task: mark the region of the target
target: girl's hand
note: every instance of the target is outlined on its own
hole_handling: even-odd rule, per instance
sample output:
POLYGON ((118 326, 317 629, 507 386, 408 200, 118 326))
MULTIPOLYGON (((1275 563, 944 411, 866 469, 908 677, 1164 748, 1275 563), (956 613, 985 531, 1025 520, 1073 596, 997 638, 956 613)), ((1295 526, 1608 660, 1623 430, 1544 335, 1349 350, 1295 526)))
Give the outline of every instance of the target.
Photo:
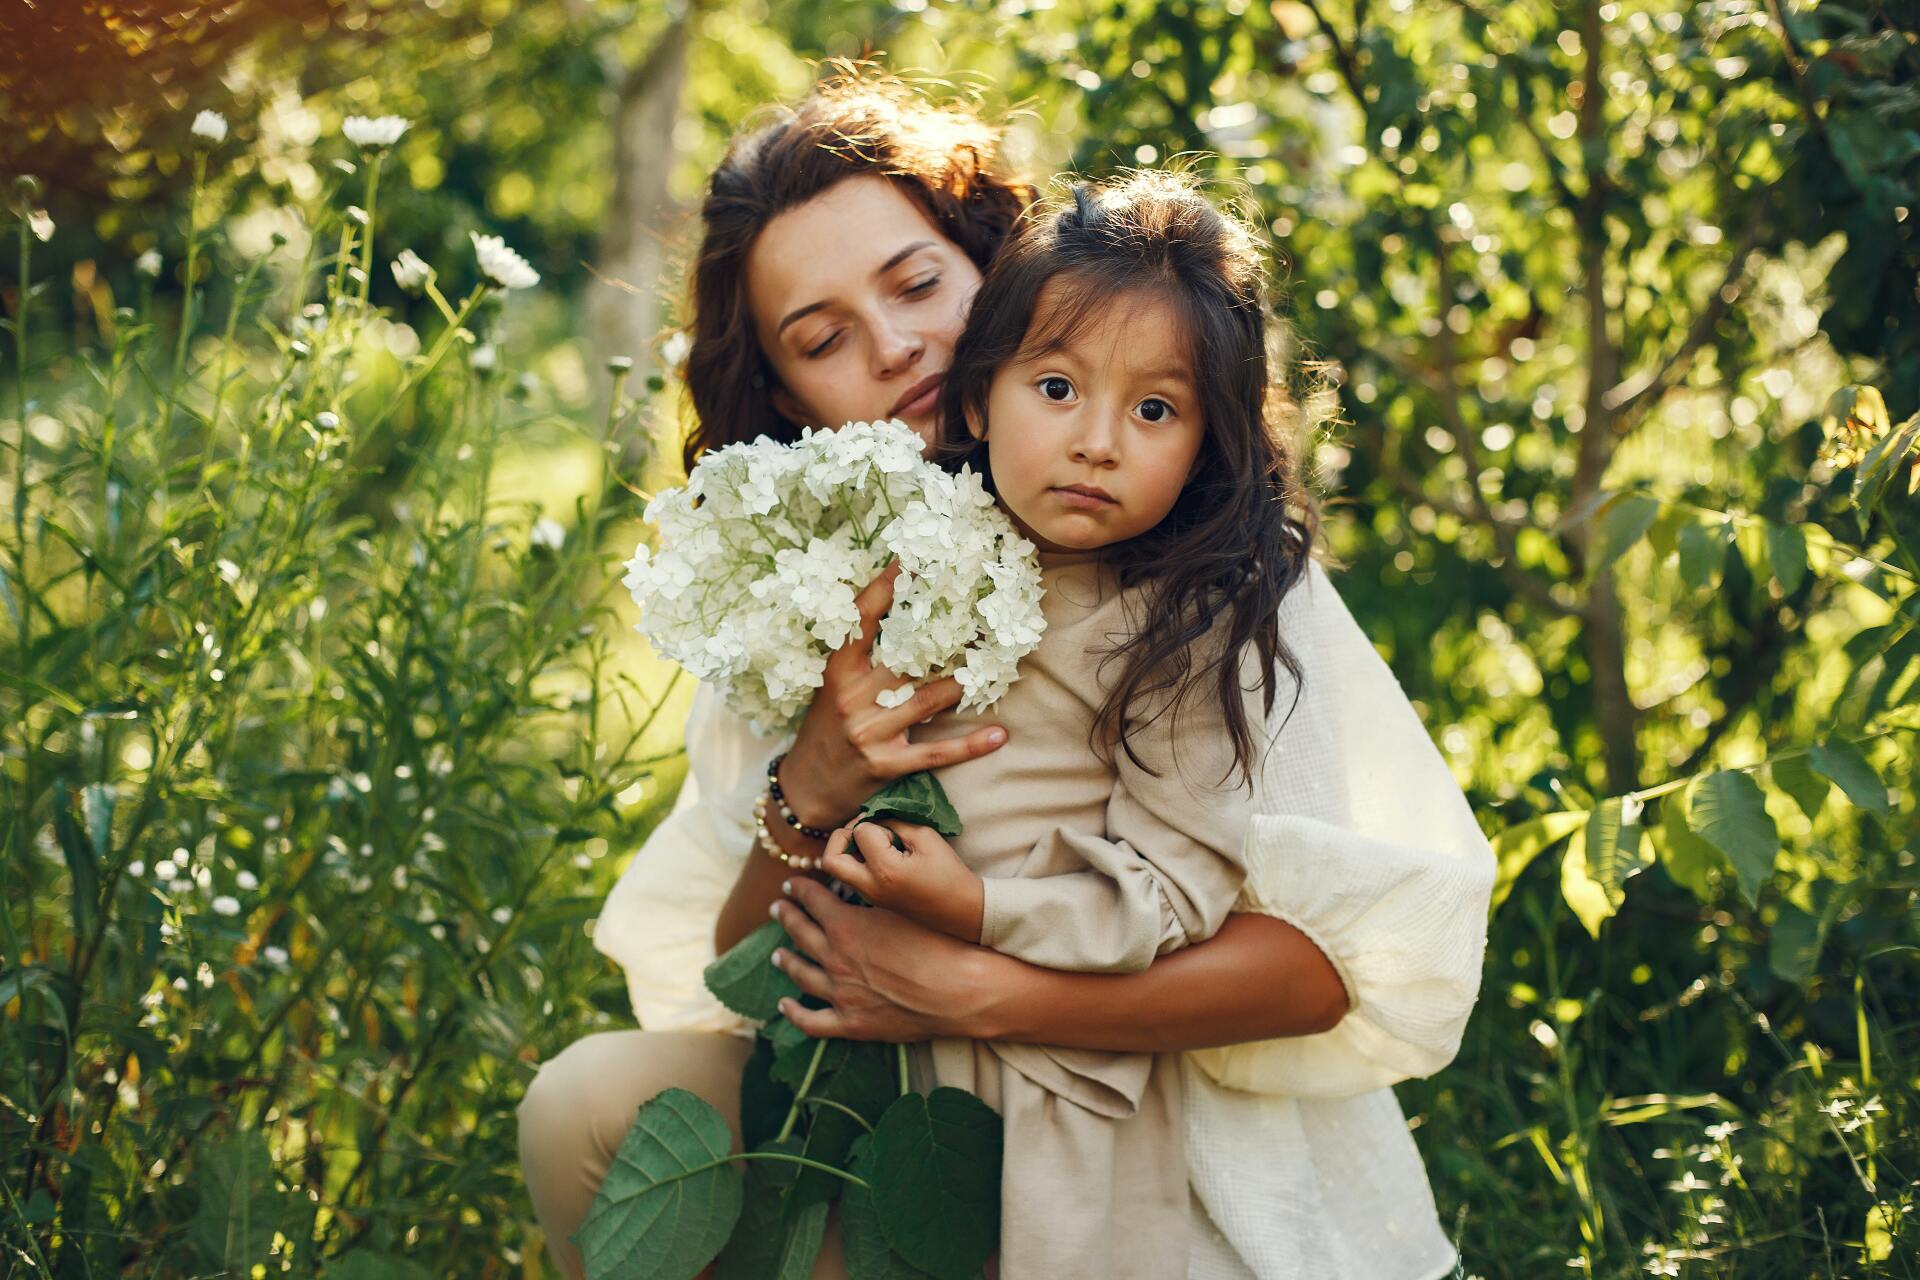
POLYGON ((883 908, 851 906, 817 880, 795 876, 785 884, 786 898, 775 901, 773 912, 793 938, 797 949, 776 951, 774 962, 806 993, 829 1002, 831 1008, 808 1009, 795 1000, 782 1001, 781 1012, 809 1036, 902 1043, 941 1037, 974 1035, 987 1024, 986 1011, 1003 987, 996 970, 1006 959, 986 948, 970 945, 883 908))
POLYGON ((893 582, 900 569, 896 560, 856 597, 861 633, 827 658, 822 687, 817 691, 780 771, 783 791, 799 818, 810 826, 832 826, 843 822, 883 785, 907 774, 969 760, 993 751, 1006 741, 1006 731, 998 725, 985 726, 963 737, 927 743, 909 742, 910 728, 959 703, 963 690, 952 676, 923 686, 899 708, 883 708, 875 701, 880 692, 900 687, 907 681, 872 662, 871 653, 880 622, 893 601, 893 582))
POLYGON ((828 840, 820 869, 859 892, 873 906, 887 908, 971 944, 979 941, 983 920, 984 892, 982 879, 965 864, 949 843, 933 828, 903 822, 867 820, 835 831, 828 840), (904 848, 894 842, 896 834, 904 848))

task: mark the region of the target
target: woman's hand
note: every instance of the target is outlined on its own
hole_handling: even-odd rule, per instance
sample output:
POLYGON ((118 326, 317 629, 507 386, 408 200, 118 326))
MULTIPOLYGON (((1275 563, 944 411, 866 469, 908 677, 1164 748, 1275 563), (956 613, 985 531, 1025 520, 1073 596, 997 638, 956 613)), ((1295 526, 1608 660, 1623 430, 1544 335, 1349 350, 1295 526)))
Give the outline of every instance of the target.
POLYGON ((984 914, 984 884, 936 829, 911 823, 867 820, 836 830, 827 841, 821 870, 857 891, 871 906, 884 907, 971 944, 979 942, 984 914))
POLYGON ((775 963, 806 993, 830 1002, 829 1009, 807 1009, 795 1000, 782 1001, 781 1012, 810 1036, 900 1043, 972 1032, 991 992, 991 969, 1004 958, 985 948, 963 942, 880 907, 853 907, 817 881, 796 876, 785 885, 789 898, 774 903, 774 916, 785 926, 802 955, 783 949, 775 954, 775 963))
POLYGON ((897 708, 880 707, 876 695, 908 683, 885 668, 873 664, 871 655, 880 622, 893 601, 893 582, 900 569, 896 560, 856 597, 861 633, 828 657, 822 687, 817 691, 781 768, 782 789, 797 815, 810 826, 835 826, 845 821, 883 785, 905 775, 973 759, 993 751, 1006 742, 1006 730, 994 724, 962 737, 927 743, 909 742, 910 728, 959 703, 963 690, 952 676, 927 684, 897 708))

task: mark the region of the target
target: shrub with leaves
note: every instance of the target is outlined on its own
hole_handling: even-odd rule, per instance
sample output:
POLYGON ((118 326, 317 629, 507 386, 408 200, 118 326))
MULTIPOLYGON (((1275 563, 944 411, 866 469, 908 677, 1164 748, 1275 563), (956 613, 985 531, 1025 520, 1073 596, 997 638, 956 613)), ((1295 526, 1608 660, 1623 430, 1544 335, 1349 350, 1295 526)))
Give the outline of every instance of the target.
POLYGON ((98 315, 77 342, 38 323, 45 300, 32 251, 58 231, 18 185, 18 280, 7 318, 13 404, 0 408, 7 495, 0 547, 0 1235, 9 1275, 296 1274, 359 1278, 520 1273, 527 1220, 511 1115, 542 1043, 563 1043, 624 1013, 616 982, 583 933, 611 872, 595 859, 642 836, 677 782, 677 759, 641 750, 667 691, 637 685, 610 644, 604 534, 630 514, 627 488, 609 476, 561 522, 495 496, 498 459, 509 446, 575 432, 605 459, 636 410, 617 374, 605 419, 578 427, 484 357, 511 343, 500 296, 532 277, 510 248, 481 236, 474 258, 394 273, 432 301, 439 327, 425 340, 370 300, 379 278, 371 248, 385 145, 405 122, 385 121, 341 148, 332 188, 288 214, 306 241, 248 259, 225 237, 217 178, 224 127, 195 126, 194 184, 178 271, 184 303, 171 334, 151 303, 98 315), (472 282, 451 302, 438 283, 454 275, 472 282))

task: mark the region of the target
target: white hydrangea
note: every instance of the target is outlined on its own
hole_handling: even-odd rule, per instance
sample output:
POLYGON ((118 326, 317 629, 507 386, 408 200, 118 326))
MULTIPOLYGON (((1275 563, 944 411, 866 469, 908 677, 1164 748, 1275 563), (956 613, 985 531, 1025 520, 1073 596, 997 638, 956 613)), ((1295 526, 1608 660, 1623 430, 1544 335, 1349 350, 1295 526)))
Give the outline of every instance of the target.
MULTIPOLYGON (((874 660, 917 682, 953 674, 965 689, 964 710, 985 709, 1004 693, 1044 630, 1040 575, 1032 544, 1020 537, 972 472, 948 473, 922 457, 920 436, 903 422, 853 423, 837 431, 807 430, 790 446, 764 438, 704 454, 684 487, 665 491, 649 503, 645 518, 658 529, 658 551, 642 545, 628 564, 624 584, 642 609, 639 629, 657 649, 721 690, 730 706, 764 734, 793 729, 821 684, 827 656, 859 631, 856 595, 894 557, 902 562, 893 602, 875 640, 874 660)), ((910 688, 882 696, 887 706, 906 701, 910 688)))

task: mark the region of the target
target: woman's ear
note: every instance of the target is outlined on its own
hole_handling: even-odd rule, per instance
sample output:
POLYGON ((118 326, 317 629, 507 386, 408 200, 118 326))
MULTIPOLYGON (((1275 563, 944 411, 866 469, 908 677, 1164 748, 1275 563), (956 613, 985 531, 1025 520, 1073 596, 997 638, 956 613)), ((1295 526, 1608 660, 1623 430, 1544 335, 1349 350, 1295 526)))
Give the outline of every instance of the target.
POLYGON ((795 397, 785 388, 776 384, 769 389, 769 401, 779 414, 797 426, 817 425, 809 421, 810 415, 805 412, 795 397))

